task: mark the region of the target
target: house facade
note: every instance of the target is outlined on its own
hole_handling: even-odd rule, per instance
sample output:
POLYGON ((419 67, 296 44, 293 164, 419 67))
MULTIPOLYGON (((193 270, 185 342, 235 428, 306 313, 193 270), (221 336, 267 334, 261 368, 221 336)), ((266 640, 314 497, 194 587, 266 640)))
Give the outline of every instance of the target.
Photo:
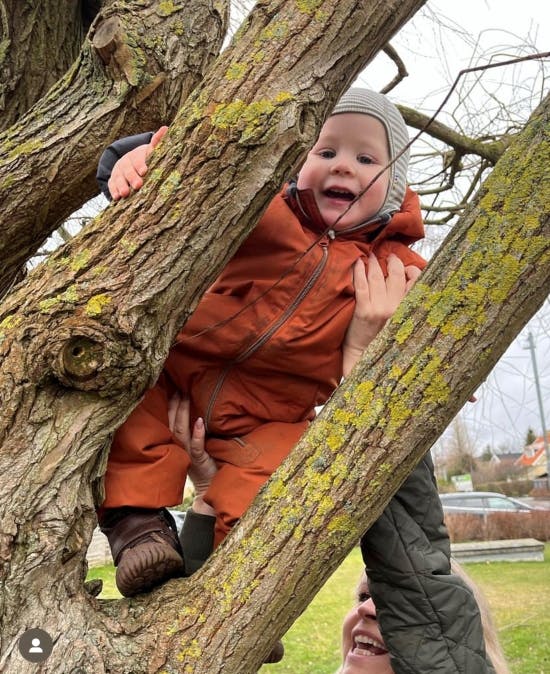
MULTIPOLYGON (((536 480, 547 476, 547 458, 545 445, 543 437, 539 435, 531 444, 526 446, 521 456, 514 462, 525 469, 528 479, 536 480)), ((550 445, 550 431, 547 431, 547 445, 550 445)))

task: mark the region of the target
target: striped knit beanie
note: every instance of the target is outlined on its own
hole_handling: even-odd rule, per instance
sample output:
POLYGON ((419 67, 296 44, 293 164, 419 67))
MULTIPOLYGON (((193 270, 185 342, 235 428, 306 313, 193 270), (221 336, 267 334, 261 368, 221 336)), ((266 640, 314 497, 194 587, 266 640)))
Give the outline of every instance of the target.
MULTIPOLYGON (((373 116, 383 124, 387 135, 390 159, 394 158, 405 147, 409 141, 408 131, 403 118, 397 107, 384 95, 364 88, 350 88, 340 99, 330 115, 346 113, 360 113, 373 116)), ((406 187, 406 176, 409 159, 409 152, 408 148, 390 168, 390 177, 388 193, 379 214, 391 215, 399 210, 404 199, 406 187)))

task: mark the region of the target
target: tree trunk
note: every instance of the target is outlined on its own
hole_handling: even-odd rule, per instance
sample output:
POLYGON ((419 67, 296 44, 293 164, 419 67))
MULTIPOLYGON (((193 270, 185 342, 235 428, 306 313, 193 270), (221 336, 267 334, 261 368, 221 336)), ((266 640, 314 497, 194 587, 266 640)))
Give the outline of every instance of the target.
POLYGON ((3 234, 0 243, 0 257, 3 263, 0 273, 0 297, 33 252, 62 221, 98 191, 94 175, 102 149, 119 136, 155 128, 172 120, 182 102, 199 82, 218 53, 226 30, 228 0, 180 0, 168 3, 157 0, 134 0, 130 2, 114 2, 105 7, 98 16, 73 67, 21 120, 0 136, 0 208, 3 234))
POLYGON ((241 241, 304 146, 311 142, 324 115, 358 70, 422 2, 316 2, 311 14, 282 1, 258 4, 244 31, 208 76, 203 88, 187 102, 154 160, 144 189, 125 205, 112 206, 99 221, 37 271, 4 304, 0 312, 1 402, 0 438, 2 591, 1 668, 14 672, 35 671, 17 653, 17 636, 30 626, 40 626, 54 637, 55 647, 42 672, 69 672, 80 666, 87 672, 255 672, 274 638, 283 633, 383 507, 413 466, 542 301, 548 282, 548 141, 548 103, 536 114, 523 135, 500 160, 485 191, 428 274, 304 438, 206 568, 187 580, 173 581, 144 598, 100 603, 83 592, 83 559, 94 522, 91 486, 101 480, 110 434, 157 376, 173 337, 199 297, 241 241))
POLYGON ((80 4, 74 0, 35 0, 23 2, 19 0, 0 0, 0 132, 13 124, 48 91, 73 63, 77 56, 85 34, 83 29, 84 21, 80 4))

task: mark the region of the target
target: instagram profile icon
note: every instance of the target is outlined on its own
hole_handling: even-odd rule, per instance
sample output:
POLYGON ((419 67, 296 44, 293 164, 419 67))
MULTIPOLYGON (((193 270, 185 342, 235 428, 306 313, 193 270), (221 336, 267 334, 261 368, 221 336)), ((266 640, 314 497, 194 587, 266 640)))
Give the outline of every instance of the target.
POLYGON ((34 663, 40 663, 47 659, 51 654, 53 647, 53 642, 51 636, 46 632, 38 628, 32 628, 25 631, 18 640, 18 647, 21 654, 27 661, 34 663))

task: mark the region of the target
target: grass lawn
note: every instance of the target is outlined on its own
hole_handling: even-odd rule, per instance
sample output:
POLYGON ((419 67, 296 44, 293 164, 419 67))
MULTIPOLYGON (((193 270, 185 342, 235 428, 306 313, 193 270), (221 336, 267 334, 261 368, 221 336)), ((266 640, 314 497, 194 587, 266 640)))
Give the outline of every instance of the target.
MULTIPOLYGON (((482 589, 490 603, 512 674, 550 674, 550 560, 550 544, 546 544, 544 562, 500 562, 469 564, 465 568, 482 589)), ((342 565, 327 582, 311 604, 283 638, 286 653, 282 663, 262 666, 261 674, 333 674, 340 662, 340 633, 342 619, 353 602, 354 589, 362 569, 360 550, 355 548, 342 565)), ((90 570, 87 578, 101 578, 105 581, 101 598, 120 597, 114 585, 114 572, 112 567, 97 567, 90 570)))

